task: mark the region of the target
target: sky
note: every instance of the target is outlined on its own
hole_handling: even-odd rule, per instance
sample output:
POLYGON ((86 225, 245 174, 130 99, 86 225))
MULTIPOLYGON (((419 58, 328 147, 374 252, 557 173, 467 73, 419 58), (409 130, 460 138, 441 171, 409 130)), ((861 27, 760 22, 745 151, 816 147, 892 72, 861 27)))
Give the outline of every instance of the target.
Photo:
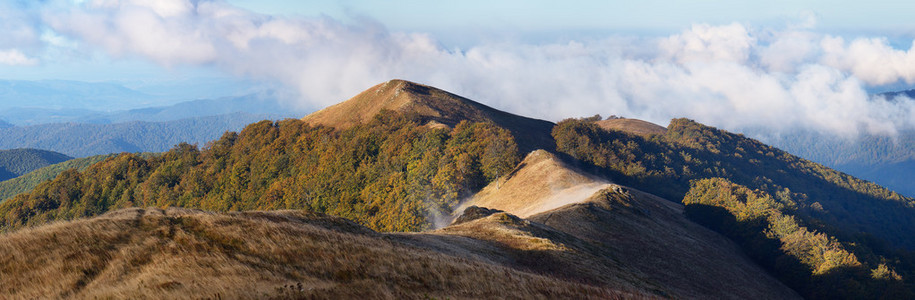
POLYGON ((782 130, 802 128, 848 136, 864 132, 889 135, 915 128, 915 101, 890 101, 869 96, 874 93, 915 87, 915 24, 908 15, 915 7, 915 3, 867 1, 354 1, 205 0, 3 0, 0 9, 0 79, 19 80, 55 79, 121 83, 128 87, 161 91, 175 85, 171 92, 212 98, 266 88, 277 90, 280 97, 298 107, 314 110, 339 102, 375 84, 395 78, 429 84, 514 113, 550 120, 599 114, 641 118, 664 125, 673 117, 686 117, 728 129, 760 127, 782 130))

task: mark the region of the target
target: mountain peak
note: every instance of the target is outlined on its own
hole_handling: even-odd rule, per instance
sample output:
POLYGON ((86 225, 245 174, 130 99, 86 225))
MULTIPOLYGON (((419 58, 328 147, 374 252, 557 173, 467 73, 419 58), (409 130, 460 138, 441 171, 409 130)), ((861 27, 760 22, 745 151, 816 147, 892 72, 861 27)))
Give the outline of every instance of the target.
POLYGON ((453 127, 462 121, 481 122, 491 122, 512 132, 521 151, 531 151, 537 149, 553 149, 554 143, 550 134, 553 124, 552 122, 524 117, 498 110, 477 102, 434 87, 400 79, 394 79, 376 85, 343 102, 328 107, 306 116, 302 120, 312 124, 328 126, 343 129, 367 122, 383 110, 419 115, 430 125, 453 127))
POLYGON ((447 125, 451 127, 463 120, 476 121, 484 121, 488 118, 486 113, 496 110, 473 101, 430 86, 399 79, 394 79, 376 85, 345 101, 318 111, 303 118, 304 121, 339 128, 346 128, 369 121, 382 110, 390 110, 405 113, 415 113, 430 120, 447 125))

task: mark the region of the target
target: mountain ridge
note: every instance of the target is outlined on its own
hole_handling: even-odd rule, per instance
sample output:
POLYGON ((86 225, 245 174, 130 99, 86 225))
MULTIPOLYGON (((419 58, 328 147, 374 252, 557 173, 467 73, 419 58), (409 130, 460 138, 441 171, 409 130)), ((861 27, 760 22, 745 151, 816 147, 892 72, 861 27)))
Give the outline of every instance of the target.
POLYGON ((549 133, 553 125, 552 122, 523 117, 495 109, 472 100, 432 87, 404 80, 395 79, 374 86, 345 101, 328 107, 303 117, 303 121, 314 124, 319 124, 337 128, 348 128, 366 122, 383 110, 390 110, 419 117, 430 126, 440 126, 455 127, 460 121, 483 122, 491 122, 512 132, 516 137, 523 153, 537 149, 552 149, 553 142, 549 133))
POLYGON ((82 157, 124 152, 163 152, 182 142, 202 144, 217 138, 225 132, 237 130, 250 123, 273 117, 268 115, 241 113, 184 119, 165 122, 143 122, 139 121, 109 124, 91 124, 69 123, 46 124, 21 127, 0 128, 0 148, 37 148, 60 152, 73 157, 82 157))

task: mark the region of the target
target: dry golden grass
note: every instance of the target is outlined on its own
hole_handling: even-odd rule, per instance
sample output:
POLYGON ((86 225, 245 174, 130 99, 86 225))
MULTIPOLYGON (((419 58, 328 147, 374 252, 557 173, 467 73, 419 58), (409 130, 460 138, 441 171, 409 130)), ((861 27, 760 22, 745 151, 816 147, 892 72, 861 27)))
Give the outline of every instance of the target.
MULTIPOLYGON (((0 298, 35 298, 200 299, 369 298, 374 299, 435 298, 448 299, 479 298, 583 298, 603 299, 646 297, 638 291, 625 292, 600 284, 591 284, 546 272, 537 272, 477 256, 438 250, 441 246, 421 243, 414 236, 378 234, 344 219, 293 211, 218 214, 172 208, 167 210, 151 209, 127 209, 92 218, 22 230, 0 236, 0 298)), ((525 251, 567 251, 547 240, 532 239, 528 241, 517 241, 506 247, 491 246, 494 242, 476 240, 462 244, 482 247, 464 249, 469 253, 487 253, 493 257, 505 257, 525 251)), ((427 240, 447 243, 452 237, 430 232, 427 240)))
POLYGON ((621 131, 643 136, 648 136, 656 134, 663 134, 666 132, 666 128, 662 126, 649 122, 637 119, 621 118, 623 119, 611 119, 594 122, 599 126, 604 129, 621 131))
POLYGON ((430 122, 426 125, 436 128, 453 127, 460 122, 465 120, 473 122, 492 122, 510 131, 516 138, 521 151, 530 151, 538 148, 551 149, 556 146, 551 135, 553 123, 546 121, 533 119, 504 112, 448 92, 432 87, 403 80, 395 79, 373 86, 348 100, 323 109, 306 116, 302 120, 312 124, 318 124, 338 128, 346 128, 370 121, 383 109, 422 116, 430 122))
POLYGON ((583 201, 599 190, 609 185, 607 181, 578 171, 568 166, 553 154, 543 150, 537 150, 528 154, 515 170, 486 187, 463 205, 468 206, 472 205, 505 211, 521 217, 525 217, 573 203, 583 201))

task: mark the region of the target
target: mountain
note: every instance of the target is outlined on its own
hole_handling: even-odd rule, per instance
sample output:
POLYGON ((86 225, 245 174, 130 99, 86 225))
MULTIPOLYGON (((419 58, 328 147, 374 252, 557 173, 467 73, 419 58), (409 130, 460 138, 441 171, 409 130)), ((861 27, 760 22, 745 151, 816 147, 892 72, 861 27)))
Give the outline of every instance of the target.
POLYGON ((238 97, 226 97, 215 99, 204 99, 181 102, 173 105, 136 108, 121 110, 107 110, 103 111, 73 108, 12 107, 0 110, 0 119, 22 126, 28 126, 52 123, 74 123, 107 124, 139 121, 148 122, 165 122, 191 118, 195 118, 240 113, 255 115, 268 115, 276 118, 295 117, 304 113, 270 95, 252 94, 238 97))
POLYGON ((813 299, 912 298, 915 279, 915 200, 739 135, 683 119, 673 119, 663 131, 643 122, 602 122, 601 118, 566 119, 556 124, 510 115, 431 87, 395 80, 372 88, 347 101, 298 120, 260 121, 199 147, 183 143, 160 155, 144 157, 127 153, 108 158, 81 171, 72 169, 0 203, 0 278, 8 293, 86 297, 170 293, 216 297, 367 297, 357 291, 375 291, 391 298, 436 297, 632 298, 637 297, 703 298, 808 298, 813 299), (554 143, 542 150, 526 151, 546 141, 554 143), (639 134, 638 128, 654 128, 654 132, 639 134), (542 125, 550 125, 545 138, 542 125))
POLYGON ((863 179, 869 180, 911 197, 915 197, 915 168, 911 168, 915 163, 915 130, 902 130, 894 136, 864 133, 856 137, 845 137, 812 131, 798 130, 774 136, 765 134, 764 130, 757 129, 744 131, 751 135, 758 136, 763 141, 792 153, 850 174, 863 179))
POLYGON ((389 110, 421 117, 428 125, 454 127, 461 121, 482 122, 491 122, 512 132, 516 139, 520 149, 524 152, 540 149, 552 149, 553 143, 550 133, 553 123, 546 121, 528 118, 500 111, 476 102, 433 87, 402 80, 392 80, 372 87, 348 100, 313 113, 303 118, 305 122, 340 128, 346 128, 369 121, 382 110, 389 110))
POLYGON ((96 83, 60 80, 28 81, 16 80, 0 80, 0 110, 15 107, 22 107, 22 103, 28 103, 29 107, 42 107, 46 108, 98 110, 104 111, 135 108, 143 106, 157 99, 157 97, 130 89, 115 83, 96 83))
POLYGON ((622 262, 628 270, 664 287, 676 298, 788 298, 797 297, 794 292, 780 283, 743 254, 739 247, 723 237, 686 219, 683 214, 683 206, 647 193, 615 184, 572 167, 554 154, 539 150, 528 155, 515 170, 477 193, 466 205, 485 207, 505 211, 597 245, 606 255, 622 262), (723 287, 718 283, 728 281, 728 287, 723 287))
POLYGON ((110 124, 90 124, 66 123, 4 128, 0 129, 0 148, 36 148, 52 150, 76 157, 82 157, 123 152, 162 152, 181 142, 203 144, 218 137, 227 131, 237 130, 252 122, 271 118, 274 116, 259 114, 235 113, 232 114, 184 119, 165 122, 134 122, 110 124))
POLYGON ((0 181, 3 181, 18 177, 37 169, 72 159, 71 157, 60 153, 45 150, 20 148, 21 149, 0 150, 0 181))
POLYGON ((75 122, 92 123, 113 123, 134 121, 161 122, 190 118, 231 114, 241 112, 249 114, 268 115, 277 118, 295 117, 305 112, 294 108, 289 104, 281 102, 275 97, 253 94, 237 97, 227 97, 216 99, 204 99, 182 102, 168 106, 141 108, 83 117, 75 122))
POLYGON ((795 156, 740 135, 709 127, 687 119, 673 119, 664 134, 646 139, 638 135, 602 128, 589 119, 567 119, 557 124, 553 131, 558 151, 574 158, 580 165, 617 183, 631 186, 668 199, 682 199, 686 215, 693 221, 724 234, 739 244, 751 258, 807 298, 858 298, 877 293, 889 298, 907 298, 912 296, 911 277, 907 276, 913 267, 915 200, 870 183, 795 156))

